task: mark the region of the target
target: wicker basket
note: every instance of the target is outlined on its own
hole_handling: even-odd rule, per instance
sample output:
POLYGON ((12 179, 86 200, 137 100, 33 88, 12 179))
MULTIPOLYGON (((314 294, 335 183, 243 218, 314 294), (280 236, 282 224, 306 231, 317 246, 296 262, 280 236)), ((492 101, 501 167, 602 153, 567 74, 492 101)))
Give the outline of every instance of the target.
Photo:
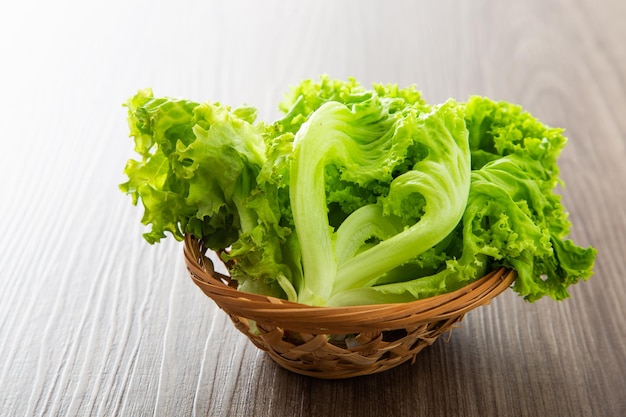
POLYGON ((273 360, 286 369, 301 374, 318 378, 337 379, 377 373, 392 368, 416 357, 421 350, 430 345, 442 334, 452 329, 469 310, 489 303, 491 299, 509 287, 516 278, 515 272, 504 268, 499 269, 457 291, 417 301, 405 303, 343 307, 314 307, 265 296, 238 291, 229 277, 215 271, 213 263, 206 255, 206 250, 197 239, 187 235, 184 244, 185 261, 191 277, 201 290, 229 315, 235 326, 259 348, 267 352, 273 360))

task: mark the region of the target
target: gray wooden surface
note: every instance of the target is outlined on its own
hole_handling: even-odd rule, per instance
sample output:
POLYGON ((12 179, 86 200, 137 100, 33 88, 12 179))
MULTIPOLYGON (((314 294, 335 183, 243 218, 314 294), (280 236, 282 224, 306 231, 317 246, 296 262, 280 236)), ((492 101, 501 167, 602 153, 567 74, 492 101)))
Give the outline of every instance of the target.
POLYGON ((213 2, 120 1, 5 1, 0 11, 0 416, 396 416, 626 416, 626 285, 624 259, 626 248, 626 4, 623 0, 525 1, 248 1, 213 2), (595 277, 571 290, 571 298, 559 304, 548 299, 529 305, 508 290, 488 306, 470 313, 448 341, 441 340, 418 356, 417 362, 376 376, 340 381, 319 381, 283 371, 236 331, 222 312, 193 285, 184 268, 181 244, 173 241, 150 247, 141 238, 140 212, 117 189, 125 162, 133 154, 121 103, 138 89, 151 86, 156 94, 258 106, 261 117, 270 121, 278 114, 275 105, 289 84, 324 73, 341 79, 352 75, 362 82, 416 83, 431 102, 477 94, 518 103, 548 124, 566 128, 570 142, 561 159, 565 204, 575 225, 571 235, 581 244, 593 244, 599 251, 595 277))

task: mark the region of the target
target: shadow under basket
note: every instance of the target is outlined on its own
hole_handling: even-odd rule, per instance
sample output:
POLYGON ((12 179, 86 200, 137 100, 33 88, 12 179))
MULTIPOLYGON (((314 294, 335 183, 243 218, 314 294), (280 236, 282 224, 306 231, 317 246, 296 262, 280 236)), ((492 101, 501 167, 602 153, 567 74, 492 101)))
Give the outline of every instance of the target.
POLYGON ((213 263, 200 241, 187 234, 184 243, 184 253, 186 265, 195 284, 224 311, 228 314, 237 329, 246 335, 254 345, 267 352, 274 361, 284 368, 296 373, 323 379, 340 379, 382 372, 415 358, 418 353, 460 322, 468 311, 485 304, 509 287, 516 278, 516 273, 510 269, 501 268, 454 292, 406 303, 337 307, 315 307, 266 296, 238 291, 235 283, 228 276, 215 271, 213 263))

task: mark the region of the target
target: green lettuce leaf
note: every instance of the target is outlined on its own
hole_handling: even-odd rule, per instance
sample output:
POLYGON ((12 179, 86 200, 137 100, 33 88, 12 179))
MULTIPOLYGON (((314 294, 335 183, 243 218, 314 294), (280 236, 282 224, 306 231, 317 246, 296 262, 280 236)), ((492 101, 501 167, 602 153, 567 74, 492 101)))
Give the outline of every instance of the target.
POLYGON ((278 106, 285 114, 274 123, 257 122, 254 107, 241 108, 169 98, 155 98, 150 90, 141 90, 126 103, 130 132, 140 159, 128 161, 125 171, 129 180, 119 187, 145 208, 142 222, 151 228, 144 236, 151 244, 170 234, 178 240, 191 233, 213 250, 220 251, 240 289, 315 305, 344 305, 405 302, 456 290, 500 266, 516 269, 518 276, 512 289, 531 302, 546 296, 559 300, 568 296, 567 287, 592 276, 596 249, 579 247, 567 237, 571 226, 556 189, 561 184, 557 160, 566 142, 562 129, 546 126, 519 106, 472 96, 465 104, 451 100, 439 105, 428 105, 414 86, 402 89, 397 86, 376 84, 367 90, 354 79, 343 81, 323 77, 294 85, 278 106))

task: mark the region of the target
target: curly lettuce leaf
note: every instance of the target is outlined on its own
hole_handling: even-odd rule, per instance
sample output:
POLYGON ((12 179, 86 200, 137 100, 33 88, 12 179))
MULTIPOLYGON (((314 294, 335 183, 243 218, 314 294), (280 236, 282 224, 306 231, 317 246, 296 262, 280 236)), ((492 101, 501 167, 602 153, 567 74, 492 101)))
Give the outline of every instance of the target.
POLYGON ((148 242, 154 243, 165 237, 167 231, 180 241, 186 232, 202 238, 207 246, 215 250, 229 248, 223 259, 238 259, 231 274, 243 285, 249 276, 262 283, 253 285, 256 291, 283 297, 285 293, 276 276, 291 276, 288 266, 284 266, 282 245, 291 233, 290 229, 279 225, 281 212, 272 188, 260 189, 256 180, 265 162, 265 124, 254 124, 256 110, 248 107, 234 109, 215 103, 200 103, 168 98, 154 98, 151 90, 142 90, 127 102, 130 131, 135 140, 137 152, 142 156, 141 160, 129 160, 125 170, 129 180, 120 186, 121 190, 131 195, 136 205, 140 200, 144 207, 143 223, 152 227, 144 236, 148 242))
POLYGON ((154 243, 165 237, 167 231, 181 241, 185 232, 191 227, 189 223, 195 214, 195 208, 186 203, 185 197, 189 185, 179 179, 172 169, 172 161, 177 142, 190 143, 193 139, 191 124, 194 109, 199 105, 191 101, 160 99, 154 98, 150 89, 140 91, 125 104, 128 109, 128 122, 131 135, 134 139, 136 152, 141 156, 141 160, 129 160, 124 171, 129 180, 120 186, 121 190, 132 197, 133 205, 141 201, 144 207, 142 223, 151 226, 151 230, 143 235, 149 243, 154 243))
POLYGON ((305 286, 300 290, 300 302, 333 305, 332 295, 352 288, 372 285, 385 272, 403 264, 440 242, 459 222, 466 204, 470 175, 467 133, 460 107, 451 101, 423 114, 416 107, 408 106, 405 111, 390 113, 384 100, 373 94, 370 98, 350 107, 336 102, 327 102, 315 111, 299 131, 296 139, 290 179, 291 206, 302 253, 305 286), (335 166, 341 180, 364 188, 376 181, 386 184, 386 189, 377 199, 376 203, 363 205, 348 215, 336 230, 330 225, 327 213, 326 182, 333 179, 324 175, 328 166, 335 166), (425 152, 409 153, 417 142, 425 152), (407 157, 416 155, 421 157, 407 164, 407 157), (411 204, 414 199, 424 203, 417 207, 411 204), (401 166, 406 172, 395 169, 401 166))
POLYGON ((547 295, 558 301, 568 297, 567 287, 592 276, 596 249, 579 247, 567 237, 571 226, 559 195, 554 192, 555 185, 559 183, 557 158, 566 142, 561 130, 547 127, 517 106, 502 102, 498 103, 481 97, 472 97, 466 106, 465 115, 469 131, 469 140, 475 168, 472 172, 470 190, 461 225, 435 253, 444 254, 449 258, 442 264, 442 257, 414 260, 400 270, 392 271, 377 285, 345 292, 336 297, 337 302, 343 304, 361 304, 410 301, 455 290, 478 278, 488 271, 501 266, 516 269, 518 276, 512 289, 531 303, 547 295), (406 279, 407 274, 414 274, 415 279, 406 279))
POLYGON ((256 110, 250 106, 235 109, 215 103, 200 103, 169 98, 154 98, 150 90, 142 90, 127 102, 129 126, 140 160, 129 160, 125 170, 129 180, 119 187, 144 207, 143 223, 152 227, 144 236, 151 244, 170 234, 179 240, 188 232, 202 239, 207 246, 222 253, 241 289, 316 305, 346 305, 410 301, 454 290, 503 265, 519 272, 513 289, 530 302, 546 296, 559 300, 568 296, 567 287, 591 276, 596 249, 580 247, 567 238, 571 224, 554 188, 560 183, 557 159, 566 142, 562 129, 548 127, 518 106, 475 96, 463 104, 451 100, 438 106, 426 103, 417 89, 378 84, 367 90, 354 79, 342 81, 323 76, 318 80, 306 80, 291 89, 280 105, 284 117, 271 124, 256 122, 256 110))

